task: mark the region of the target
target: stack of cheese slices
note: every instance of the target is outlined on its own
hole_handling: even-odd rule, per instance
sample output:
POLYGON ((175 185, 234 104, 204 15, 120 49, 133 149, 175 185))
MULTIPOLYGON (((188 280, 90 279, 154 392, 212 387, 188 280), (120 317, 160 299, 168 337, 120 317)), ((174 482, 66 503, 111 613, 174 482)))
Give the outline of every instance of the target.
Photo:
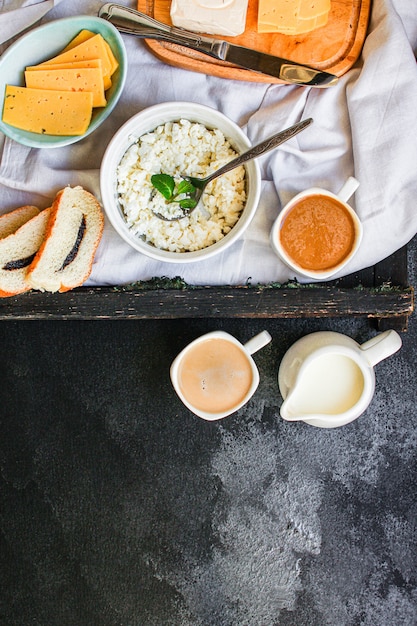
POLYGON ((67 187, 58 192, 51 206, 41 211, 35 206, 20 207, 0 217, 0 296, 4 297, 16 295, 33 289, 52 292, 64 292, 83 284, 90 275, 95 254, 102 235, 104 224, 104 216, 99 203, 93 195, 81 187, 67 187))
POLYGON ((6 85, 4 108, 2 118, 5 123, 24 130, 40 134, 63 135, 81 135, 86 132, 91 121, 93 109, 107 106, 106 91, 112 86, 112 77, 118 67, 118 63, 109 45, 101 35, 88 30, 82 30, 66 47, 60 54, 38 65, 27 66, 24 71, 25 86, 6 85))

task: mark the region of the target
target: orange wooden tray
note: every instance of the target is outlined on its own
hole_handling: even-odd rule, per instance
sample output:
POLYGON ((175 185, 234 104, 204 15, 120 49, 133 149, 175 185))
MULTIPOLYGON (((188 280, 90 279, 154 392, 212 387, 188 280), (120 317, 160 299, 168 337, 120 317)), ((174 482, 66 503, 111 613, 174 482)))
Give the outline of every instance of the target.
MULTIPOLYGON (((285 58, 340 76, 350 69, 359 56, 366 36, 370 12, 371 0, 332 0, 328 23, 324 26, 304 35, 294 36, 278 34, 258 34, 257 29, 258 0, 249 0, 245 33, 236 37, 218 37, 240 45, 285 58)), ((229 63, 215 60, 205 55, 181 46, 159 41, 146 39, 147 45, 154 54, 164 62, 177 67, 220 77, 238 80, 267 83, 283 83, 281 80, 237 67, 229 63)), ((170 8, 171 0, 138 0, 138 10, 166 24, 172 24, 170 17, 170 8)))

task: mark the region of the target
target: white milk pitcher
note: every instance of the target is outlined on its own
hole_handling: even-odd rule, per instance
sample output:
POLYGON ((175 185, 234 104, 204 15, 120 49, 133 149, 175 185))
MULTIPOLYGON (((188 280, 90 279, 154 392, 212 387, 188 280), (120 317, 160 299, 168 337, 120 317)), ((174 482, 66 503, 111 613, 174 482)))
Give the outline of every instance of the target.
POLYGON ((280 410, 281 417, 288 421, 302 421, 321 428, 333 428, 347 424, 359 417, 369 405, 373 397, 375 386, 374 366, 400 349, 402 342, 400 336, 393 329, 378 335, 361 345, 344 334, 330 331, 322 331, 309 334, 297 341, 286 353, 280 365, 278 376, 279 388, 284 401, 280 410))

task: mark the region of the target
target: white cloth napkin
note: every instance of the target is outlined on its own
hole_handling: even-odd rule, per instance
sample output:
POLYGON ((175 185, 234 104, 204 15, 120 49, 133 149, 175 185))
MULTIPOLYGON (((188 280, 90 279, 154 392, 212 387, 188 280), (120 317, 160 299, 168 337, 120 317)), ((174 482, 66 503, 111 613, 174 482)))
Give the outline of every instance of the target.
POLYGON ((18 0, 4 0, 0 5, 1 9, 0 18, 0 45, 9 41, 36 23, 57 4, 62 0, 27 0, 25 3, 18 0))
MULTIPOLYGON (((360 250, 343 272, 347 274, 373 265, 406 244, 417 233, 417 212, 415 208, 417 193, 417 68, 414 54, 417 49, 417 3, 406 0, 374 0, 369 30, 360 59, 333 87, 326 89, 252 83, 223 79, 171 67, 154 57, 142 40, 124 34, 129 66, 125 90, 114 112, 102 126, 85 140, 61 149, 30 149, 2 136, 0 171, 0 213, 27 203, 48 206, 56 191, 66 185, 82 185, 100 198, 99 168, 106 146, 116 130, 135 113, 150 105, 165 101, 195 101, 214 107, 230 117, 244 129, 252 142, 257 142, 305 117, 312 117, 315 121, 309 129, 260 159, 262 175, 262 196, 255 218, 243 237, 225 252, 207 261, 177 265, 156 262, 131 249, 115 232, 107 220, 88 285, 117 285, 159 276, 181 277, 190 284, 228 285, 282 282, 294 278, 294 273, 278 260, 269 245, 269 230, 282 206, 299 191, 312 186, 322 186, 336 193, 351 174, 358 178, 360 186, 351 202, 364 224, 364 237, 360 250)), ((41 23, 69 15, 89 14, 96 15, 101 2, 60 1, 32 4, 3 3, 0 21, 12 10, 18 25, 32 25, 34 9, 46 11, 41 23)))

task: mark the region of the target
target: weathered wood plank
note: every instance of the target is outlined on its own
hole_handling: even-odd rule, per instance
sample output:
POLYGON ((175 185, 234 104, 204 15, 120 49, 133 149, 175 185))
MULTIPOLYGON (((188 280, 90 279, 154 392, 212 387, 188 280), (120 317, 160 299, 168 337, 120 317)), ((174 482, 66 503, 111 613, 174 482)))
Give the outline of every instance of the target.
POLYGON ((356 287, 352 289, 323 285, 295 285, 278 287, 196 287, 181 289, 132 289, 104 287, 92 288, 81 288, 62 294, 31 292, 14 297, 3 299, 0 303, 0 320, 41 319, 161 319, 217 317, 234 318, 278 318, 364 316, 374 319, 409 316, 414 308, 414 293, 412 287, 400 288, 376 289, 372 287, 356 287))
POLYGON ((392 284, 404 287, 408 285, 408 269, 407 246, 403 247, 390 256, 373 266, 374 276, 374 285, 377 286, 388 282, 392 284))
MULTIPOLYGON (((408 264, 407 245, 395 252, 395 253, 378 263, 373 267, 374 273, 374 285, 379 286, 387 283, 404 287, 408 285, 408 264)), ((391 328, 398 331, 406 331, 408 324, 408 315, 391 318, 389 316, 381 318, 378 322, 378 329, 382 331, 391 328)))
POLYGON ((414 290, 408 284, 407 246, 377 265, 328 283, 304 285, 293 283, 283 285, 198 287, 187 285, 180 279, 155 279, 146 283, 116 287, 79 288, 63 294, 30 292, 13 297, 0 299, 0 320, 141 319, 162 319, 218 317, 231 318, 294 318, 363 316, 375 321, 378 327, 390 327, 401 331, 406 330, 408 319, 414 309, 414 290))

